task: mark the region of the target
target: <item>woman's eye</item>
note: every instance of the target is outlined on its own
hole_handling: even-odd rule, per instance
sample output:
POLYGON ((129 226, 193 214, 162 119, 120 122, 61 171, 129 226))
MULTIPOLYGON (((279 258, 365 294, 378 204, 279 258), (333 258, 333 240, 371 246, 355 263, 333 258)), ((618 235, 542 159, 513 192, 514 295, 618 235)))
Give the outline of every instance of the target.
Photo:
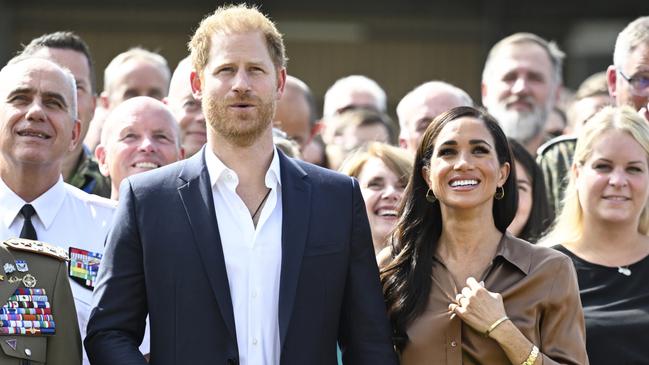
POLYGON ((455 150, 448 148, 443 149, 439 150, 438 155, 439 156, 447 156, 451 155, 455 153, 455 150))
POLYGON ((479 146, 474 149, 474 153, 484 154, 488 154, 489 152, 489 150, 487 148, 479 146))

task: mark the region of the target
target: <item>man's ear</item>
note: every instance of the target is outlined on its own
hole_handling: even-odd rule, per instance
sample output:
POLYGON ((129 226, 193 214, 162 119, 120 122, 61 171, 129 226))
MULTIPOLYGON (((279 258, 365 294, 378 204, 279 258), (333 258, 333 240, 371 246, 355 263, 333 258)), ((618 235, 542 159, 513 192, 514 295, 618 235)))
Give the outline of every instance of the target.
POLYGON ((195 99, 199 101, 202 100, 202 83, 201 79, 199 75, 196 71, 192 71, 190 74, 190 81, 191 85, 192 93, 195 99))
POLYGON ((485 100, 487 95, 488 89, 484 81, 482 81, 481 84, 481 95, 482 103, 484 106, 485 102, 484 102, 485 100))
POLYGON ((614 101, 616 97, 616 92, 617 72, 616 68, 614 65, 610 65, 607 70, 606 73, 607 84, 608 88, 609 94, 614 101))
POLYGON ((81 126, 79 118, 74 120, 74 125, 72 129, 72 138, 69 146, 68 151, 71 151, 75 149, 78 144, 83 142, 81 140, 80 142, 81 126))
POLYGON ((277 100, 279 100, 283 94, 286 82, 286 77, 287 75, 286 68, 282 68, 278 70, 278 83, 277 96, 277 100))
POLYGON ((96 147, 95 152, 95 156, 97 160, 99 169, 102 175, 107 176, 105 177, 110 177, 108 166, 106 162, 106 150, 104 145, 100 144, 96 147))
POLYGON ((106 91, 103 91, 98 97, 99 104, 105 109, 108 110, 110 105, 108 94, 106 91))

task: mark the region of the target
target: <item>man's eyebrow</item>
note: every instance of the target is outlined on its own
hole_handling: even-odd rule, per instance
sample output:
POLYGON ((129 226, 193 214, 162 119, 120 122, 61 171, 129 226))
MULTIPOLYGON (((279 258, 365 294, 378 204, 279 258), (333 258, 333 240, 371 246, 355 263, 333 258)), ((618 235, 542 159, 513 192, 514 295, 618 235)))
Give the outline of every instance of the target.
POLYGON ((25 87, 21 88, 17 88, 9 92, 8 96, 19 94, 32 94, 36 91, 32 88, 25 87))

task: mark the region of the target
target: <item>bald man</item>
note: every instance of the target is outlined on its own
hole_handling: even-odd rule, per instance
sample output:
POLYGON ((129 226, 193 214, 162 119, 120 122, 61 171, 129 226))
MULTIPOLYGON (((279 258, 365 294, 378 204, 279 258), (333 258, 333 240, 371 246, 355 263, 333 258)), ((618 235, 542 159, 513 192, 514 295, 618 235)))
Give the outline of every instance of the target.
POLYGON ((206 122, 202 110, 200 102, 194 98, 191 88, 190 77, 192 69, 190 58, 187 57, 179 62, 172 76, 168 95, 164 102, 169 106, 170 110, 177 120, 179 124, 181 133, 181 143, 185 151, 186 157, 190 157, 200 150, 206 142, 206 122))
POLYGON ((116 107, 107 118, 102 131, 101 142, 95 152, 102 174, 111 178, 111 199, 118 200, 120 183, 126 177, 166 165, 184 158, 184 150, 180 144, 180 131, 176 120, 165 104, 151 97, 142 96, 126 100, 116 107))
POLYGON ((396 110, 400 127, 399 144, 402 148, 410 151, 414 154, 425 131, 428 126, 435 117, 444 112, 455 107, 464 106, 473 106, 473 101, 469 95, 463 90, 455 86, 445 82, 439 81, 430 81, 418 86, 403 97, 399 103, 396 110))

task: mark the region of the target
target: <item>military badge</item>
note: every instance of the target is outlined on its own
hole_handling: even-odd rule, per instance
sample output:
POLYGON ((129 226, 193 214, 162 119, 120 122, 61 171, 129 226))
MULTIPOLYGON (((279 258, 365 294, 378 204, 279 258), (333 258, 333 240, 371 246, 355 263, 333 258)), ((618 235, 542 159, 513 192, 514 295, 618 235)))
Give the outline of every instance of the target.
POLYGON ((16 267, 19 272, 26 272, 29 270, 28 267, 27 262, 24 260, 15 260, 16 267))
POLYGON ((99 253, 81 249, 80 248, 70 247, 69 250, 70 263, 69 268, 69 277, 81 285, 93 291, 101 259, 103 255, 99 253))
POLYGON ((3 267, 5 274, 10 274, 16 271, 16 269, 14 265, 10 263, 5 263, 3 267))

